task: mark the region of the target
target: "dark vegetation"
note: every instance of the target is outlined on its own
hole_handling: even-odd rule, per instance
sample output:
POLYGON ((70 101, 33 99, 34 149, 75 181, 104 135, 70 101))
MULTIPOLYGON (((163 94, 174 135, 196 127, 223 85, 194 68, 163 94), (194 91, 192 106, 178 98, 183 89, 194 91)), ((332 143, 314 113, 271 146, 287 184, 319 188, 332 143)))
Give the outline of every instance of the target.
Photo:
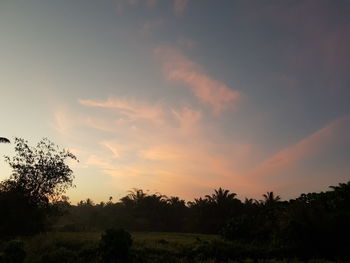
MULTIPOLYGON (((13 171, 9 179, 2 181, 0 187, 0 262, 78 262, 260 262, 327 262, 312 260, 316 258, 340 262, 350 262, 349 236, 350 232, 350 182, 332 186, 327 192, 303 194, 294 200, 283 201, 272 192, 267 192, 260 201, 252 199, 239 200, 234 193, 221 188, 217 189, 214 193, 187 203, 178 197, 170 197, 157 193, 148 193, 140 189, 135 189, 115 203, 111 197, 107 203, 94 204, 90 198, 73 206, 63 194, 67 188, 73 186, 73 172, 66 163, 67 159, 77 160, 75 156, 68 151, 60 149, 47 139, 42 140, 36 147, 30 147, 25 140, 16 138, 14 142, 16 157, 5 157, 13 171), (160 232, 151 240, 137 238, 137 233, 141 231, 160 232), (181 233, 199 233, 197 234, 181 234, 186 238, 175 240, 168 238, 181 233), (178 234, 162 234, 162 232, 172 232, 178 234), (132 236, 125 229, 136 233, 132 236), (92 232, 93 238, 87 238, 92 232)), ((143 234, 151 236, 155 234, 143 234)))

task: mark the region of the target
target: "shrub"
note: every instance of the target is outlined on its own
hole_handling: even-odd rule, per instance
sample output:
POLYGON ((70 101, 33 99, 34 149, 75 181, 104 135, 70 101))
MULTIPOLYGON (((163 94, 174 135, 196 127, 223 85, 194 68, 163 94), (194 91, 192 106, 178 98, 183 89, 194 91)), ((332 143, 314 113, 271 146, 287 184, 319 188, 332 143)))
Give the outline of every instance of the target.
POLYGON ((129 256, 130 248, 132 244, 132 239, 130 233, 122 229, 107 229, 102 236, 100 241, 99 248, 99 253, 101 258, 104 263, 116 263, 121 262, 125 263, 129 260, 129 256))
POLYGON ((0 257, 0 262, 13 263, 23 263, 26 256, 26 252, 24 250, 23 245, 24 247, 23 242, 22 242, 18 240, 11 240, 13 241, 9 241, 5 246, 3 253, 0 257))

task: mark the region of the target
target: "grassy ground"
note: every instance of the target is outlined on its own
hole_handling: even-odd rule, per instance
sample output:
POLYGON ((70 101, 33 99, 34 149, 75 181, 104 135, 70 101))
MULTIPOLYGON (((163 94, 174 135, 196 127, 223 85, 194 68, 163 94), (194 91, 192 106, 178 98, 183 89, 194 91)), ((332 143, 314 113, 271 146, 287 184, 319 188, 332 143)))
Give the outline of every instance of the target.
MULTIPOLYGON (((221 238, 216 235, 194 234, 190 233, 178 233, 156 232, 136 232, 132 233, 132 237, 135 244, 141 244, 149 246, 162 246, 166 247, 170 245, 192 245, 199 242, 208 241, 218 240, 221 238)), ((50 233, 40 234, 30 238, 26 238, 25 242, 29 249, 44 249, 45 246, 50 246, 56 244, 60 245, 63 244, 68 244, 73 246, 73 247, 82 245, 83 244, 94 244, 98 242, 101 236, 101 232, 48 232, 50 233)))
MULTIPOLYGON (((292 259, 284 260, 278 260, 274 259, 253 261, 255 260, 243 258, 238 261, 225 261, 202 258, 195 258, 187 257, 200 246, 205 247, 203 253, 208 249, 214 254, 219 253, 224 244, 219 236, 213 235, 182 233, 141 232, 132 233, 133 242, 133 251, 142 258, 149 257, 149 260, 136 260, 133 262, 150 262, 154 263, 161 262, 201 263, 227 262, 230 263, 300 263, 301 261, 292 259), (215 249, 211 248, 213 242, 219 244, 215 249), (182 256, 187 253, 186 259, 182 256)), ((76 261, 49 261, 45 260, 44 263, 51 262, 70 262, 78 263, 91 261, 81 260, 82 251, 88 257, 90 252, 97 248, 101 236, 100 232, 51 232, 23 239, 27 255, 25 263, 37 262, 42 263, 41 256, 47 253, 51 253, 55 259, 57 259, 77 252, 80 260, 76 261)), ((304 261, 310 263, 332 263, 329 261, 319 260, 304 261)))
MULTIPOLYGON (((28 257, 32 258, 54 248, 65 248, 71 250, 78 251, 84 248, 97 247, 99 241, 102 233, 98 232, 50 232, 48 233, 40 234, 33 237, 27 238, 24 239, 25 246, 25 250, 29 252, 28 257)), ((133 247, 136 249, 150 250, 151 251, 168 252, 174 254, 178 253, 187 247, 191 247, 200 242, 208 242, 221 239, 220 237, 215 235, 193 234, 185 233, 174 233, 152 232, 138 232, 132 233, 133 243, 133 247)))

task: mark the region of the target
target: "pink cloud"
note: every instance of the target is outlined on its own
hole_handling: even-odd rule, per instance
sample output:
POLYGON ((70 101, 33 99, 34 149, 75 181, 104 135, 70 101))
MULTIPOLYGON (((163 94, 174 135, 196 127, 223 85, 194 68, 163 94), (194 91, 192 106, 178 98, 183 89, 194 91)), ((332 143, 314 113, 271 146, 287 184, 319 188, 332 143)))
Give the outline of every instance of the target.
POLYGON ((207 193, 214 187, 225 186, 237 187, 246 185, 247 180, 237 171, 241 161, 249 155, 250 147, 236 143, 226 142, 219 146, 215 139, 220 131, 213 131, 214 126, 209 129, 204 123, 207 117, 200 111, 187 106, 178 108, 168 107, 163 104, 152 104, 148 102, 114 97, 103 101, 87 100, 79 100, 80 105, 96 108, 95 114, 89 114, 83 111, 79 113, 68 112, 62 113, 57 120, 65 127, 64 131, 71 135, 69 144, 80 150, 79 142, 84 137, 83 147, 88 149, 89 155, 82 158, 81 165, 109 176, 111 183, 120 189, 127 190, 133 187, 139 187, 158 190, 168 194, 178 195, 190 199, 195 195, 207 193), (193 188, 201 189, 200 192, 193 192, 193 188), (158 121, 152 120, 155 115, 158 121), (97 126, 103 124, 103 129, 97 126), (147 112, 142 114, 138 111, 147 112), (120 118, 127 119, 121 121, 120 118))
POLYGON ((130 120, 141 119, 156 121, 160 121, 162 118, 163 110, 161 105, 151 105, 143 102, 132 100, 123 99, 117 98, 110 98, 105 101, 83 100, 82 99, 78 100, 81 105, 92 107, 97 107, 101 108, 110 109, 122 114, 122 115, 126 117, 130 120))
POLYGON ((199 111, 188 108, 184 107, 186 108, 184 108, 180 110, 172 110, 172 112, 176 120, 178 121, 180 129, 180 132, 184 134, 189 134, 193 133, 198 130, 200 126, 200 122, 202 118, 202 113, 199 111))
POLYGON ((230 89, 226 84, 215 79, 205 73, 201 66, 184 56, 179 50, 166 46, 162 46, 155 49, 155 55, 162 60, 164 73, 169 80, 179 81, 187 85, 198 99, 203 103, 211 106, 215 113, 219 113, 226 109, 233 108, 237 103, 240 97, 240 93, 238 91, 230 89))
POLYGON ((177 16, 182 15, 187 6, 189 1, 187 0, 174 0, 174 12, 177 16))
MULTIPOLYGON (((254 155, 257 151, 252 144, 237 142, 223 136, 223 131, 211 123, 212 117, 190 107, 170 107, 165 104, 114 97, 103 101, 87 100, 79 100, 80 105, 95 108, 94 114, 83 111, 75 112, 61 111, 56 114, 57 129, 67 139, 67 144, 82 152, 88 153, 81 160, 81 165, 106 177, 105 183, 116 189, 121 189, 125 191, 133 187, 160 191, 165 194, 178 195, 189 200, 200 195, 209 193, 213 189, 221 186, 237 192, 242 199, 246 196, 259 198, 264 191, 271 190, 278 191, 284 187, 294 187, 296 193, 300 191, 298 187, 304 183, 311 185, 309 177, 296 179, 293 175, 285 177, 295 171, 301 173, 306 172, 297 168, 300 163, 342 145, 350 145, 350 116, 332 122, 298 142, 289 146, 266 159, 252 169, 255 162, 254 155)), ((322 181, 326 176, 317 174, 317 180, 322 181)), ((335 171, 343 174, 347 171, 335 171)), ((191 62, 180 60, 185 64, 191 62)))
POLYGON ((267 170, 280 168, 284 168, 292 165, 299 161, 314 155, 332 145, 338 140, 343 140, 347 139, 342 136, 339 137, 339 132, 343 132, 344 129, 350 131, 350 117, 344 117, 346 118, 339 119, 332 122, 327 125, 299 142, 284 149, 262 163, 259 169, 263 170, 267 170))
MULTIPOLYGON (((325 187, 330 184, 339 183, 336 181, 332 181, 329 175, 329 171, 321 171, 316 167, 312 167, 305 170, 298 168, 303 162, 317 158, 318 156, 331 151, 335 151, 343 145, 350 145, 350 139, 348 135, 350 132, 350 116, 333 121, 300 141, 285 148, 268 158, 254 168, 243 173, 243 176, 263 189, 269 187, 270 189, 279 190, 283 189, 287 192, 295 191, 301 193, 300 191, 310 191, 314 183, 316 177, 318 181, 318 186, 323 182, 325 187)), ((343 167, 339 167, 341 170, 333 169, 332 173, 335 179, 343 177, 345 173, 350 173, 343 167)), ((332 167, 332 160, 330 160, 329 167, 332 167)))

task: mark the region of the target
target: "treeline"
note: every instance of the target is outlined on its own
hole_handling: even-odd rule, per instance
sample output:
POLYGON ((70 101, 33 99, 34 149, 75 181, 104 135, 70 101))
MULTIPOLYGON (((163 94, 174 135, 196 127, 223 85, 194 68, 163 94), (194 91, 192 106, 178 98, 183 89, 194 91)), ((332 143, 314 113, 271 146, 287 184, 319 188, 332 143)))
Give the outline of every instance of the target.
POLYGON ((66 201, 57 203, 65 212, 56 225, 56 230, 65 231, 83 231, 102 230, 108 228, 124 228, 130 231, 155 231, 209 233, 222 235, 226 240, 237 241, 247 244, 265 244, 274 249, 283 250, 287 254, 309 257, 321 257, 332 258, 336 255, 342 258, 349 258, 348 243, 343 241, 349 239, 350 229, 350 182, 332 186, 327 192, 303 194, 298 198, 287 201, 281 201, 279 196, 275 196, 273 192, 269 192, 263 195, 263 200, 246 199, 242 201, 236 198, 236 194, 224 189, 220 188, 212 194, 187 203, 178 197, 167 197, 158 193, 148 194, 144 190, 136 189, 115 203, 110 200, 106 203, 94 204, 90 198, 75 205, 71 205, 66 201))

